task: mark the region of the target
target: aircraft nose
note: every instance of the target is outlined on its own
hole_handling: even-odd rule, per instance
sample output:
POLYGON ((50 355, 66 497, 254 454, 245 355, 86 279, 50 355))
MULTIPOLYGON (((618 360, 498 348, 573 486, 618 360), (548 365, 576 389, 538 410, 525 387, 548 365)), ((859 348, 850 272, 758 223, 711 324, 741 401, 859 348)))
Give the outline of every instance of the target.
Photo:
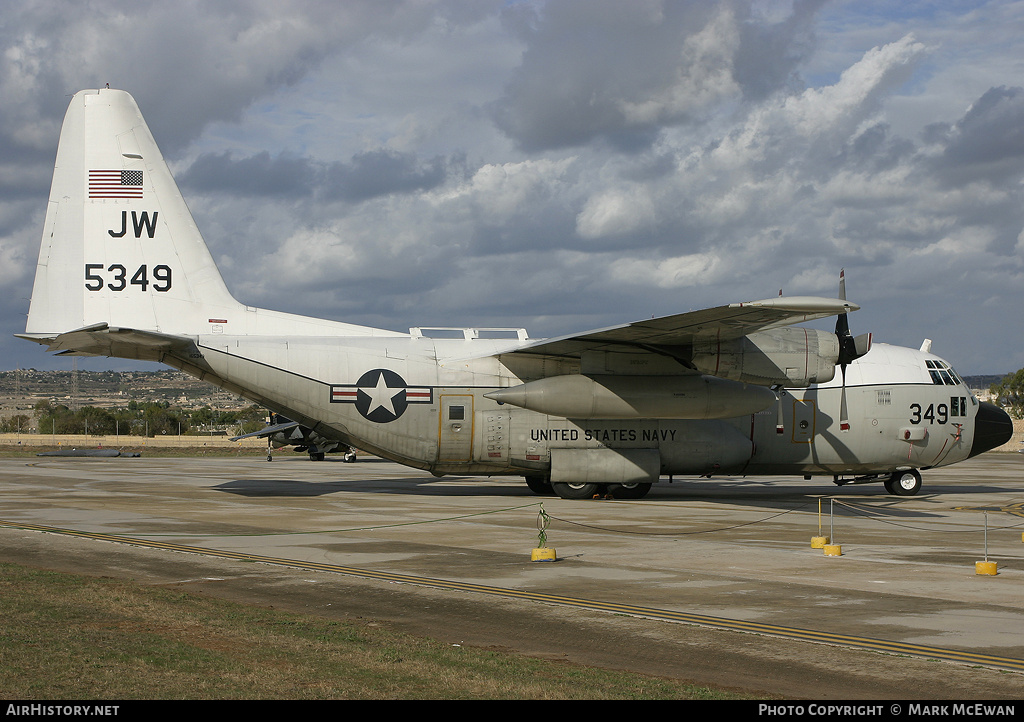
POLYGON ((989 402, 981 402, 975 421, 974 441, 969 456, 972 457, 1003 445, 1011 440, 1013 432, 1013 424, 1009 415, 999 407, 989 402))

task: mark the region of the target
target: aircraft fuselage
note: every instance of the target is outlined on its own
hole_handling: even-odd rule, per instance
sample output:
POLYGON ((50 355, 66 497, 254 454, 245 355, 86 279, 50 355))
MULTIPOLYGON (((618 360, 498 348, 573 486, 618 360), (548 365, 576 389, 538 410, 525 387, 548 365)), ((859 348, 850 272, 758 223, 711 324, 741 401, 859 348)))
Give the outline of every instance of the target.
MULTIPOLYGON (((502 353, 509 341, 475 340, 458 341, 411 337, 341 339, 301 338, 275 339, 213 335, 196 337, 196 347, 188 358, 171 353, 161 360, 273 408, 322 434, 390 459, 437 474, 483 474, 558 475, 559 459, 583 450, 595 469, 611 460, 600 455, 609 451, 658 466, 656 477, 666 475, 862 475, 950 464, 970 457, 979 402, 955 375, 930 375, 929 365, 949 367, 934 354, 881 344, 847 368, 845 393, 851 429, 840 430, 841 379, 805 388, 779 389, 779 403, 756 413, 724 419, 575 419, 548 415, 491 400, 485 394, 551 375, 579 373, 578 361, 531 360, 502 353)), ((578 467, 571 466, 563 473, 581 475, 578 467)), ((663 377, 652 376, 649 383, 656 388, 663 377)))

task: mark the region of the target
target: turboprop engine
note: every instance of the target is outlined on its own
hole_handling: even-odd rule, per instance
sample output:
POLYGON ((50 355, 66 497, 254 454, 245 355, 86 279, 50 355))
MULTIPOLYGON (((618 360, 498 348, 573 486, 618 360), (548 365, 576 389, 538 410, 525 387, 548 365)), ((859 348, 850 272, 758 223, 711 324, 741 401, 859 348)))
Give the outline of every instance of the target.
POLYGON ((575 374, 549 377, 485 394, 486 398, 550 415, 579 419, 616 419, 639 418, 664 419, 719 419, 754 414, 769 407, 777 401, 775 393, 767 388, 705 375, 646 376, 592 375, 575 374))
POLYGON ((800 327, 788 327, 753 333, 743 337, 721 341, 713 337, 698 337, 693 346, 692 364, 700 371, 736 381, 768 386, 777 384, 789 387, 806 387, 812 384, 829 382, 834 378, 836 366, 840 359, 840 344, 838 335, 829 332, 800 327))

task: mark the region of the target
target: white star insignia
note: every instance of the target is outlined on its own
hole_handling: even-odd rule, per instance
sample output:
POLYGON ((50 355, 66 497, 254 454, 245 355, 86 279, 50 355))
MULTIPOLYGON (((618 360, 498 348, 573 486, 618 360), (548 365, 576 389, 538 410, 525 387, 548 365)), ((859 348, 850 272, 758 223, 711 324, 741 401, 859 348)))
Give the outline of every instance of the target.
POLYGON ((360 390, 364 391, 370 398, 370 404, 366 412, 366 416, 372 413, 378 408, 383 408, 393 416, 397 415, 392 402, 396 396, 404 391, 404 388, 395 389, 387 386, 385 381, 383 371, 378 376, 376 386, 371 388, 361 387, 360 390))

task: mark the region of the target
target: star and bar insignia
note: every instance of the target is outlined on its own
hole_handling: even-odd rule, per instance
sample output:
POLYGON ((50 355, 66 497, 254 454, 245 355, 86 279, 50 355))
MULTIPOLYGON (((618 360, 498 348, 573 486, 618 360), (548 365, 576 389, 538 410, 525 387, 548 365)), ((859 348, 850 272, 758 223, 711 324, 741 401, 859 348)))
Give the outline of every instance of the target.
POLYGON ((409 387, 403 378, 395 372, 387 369, 373 369, 363 374, 355 384, 330 385, 330 403, 352 403, 364 418, 377 423, 388 423, 397 419, 405 412, 409 404, 433 402, 432 387, 409 387))

